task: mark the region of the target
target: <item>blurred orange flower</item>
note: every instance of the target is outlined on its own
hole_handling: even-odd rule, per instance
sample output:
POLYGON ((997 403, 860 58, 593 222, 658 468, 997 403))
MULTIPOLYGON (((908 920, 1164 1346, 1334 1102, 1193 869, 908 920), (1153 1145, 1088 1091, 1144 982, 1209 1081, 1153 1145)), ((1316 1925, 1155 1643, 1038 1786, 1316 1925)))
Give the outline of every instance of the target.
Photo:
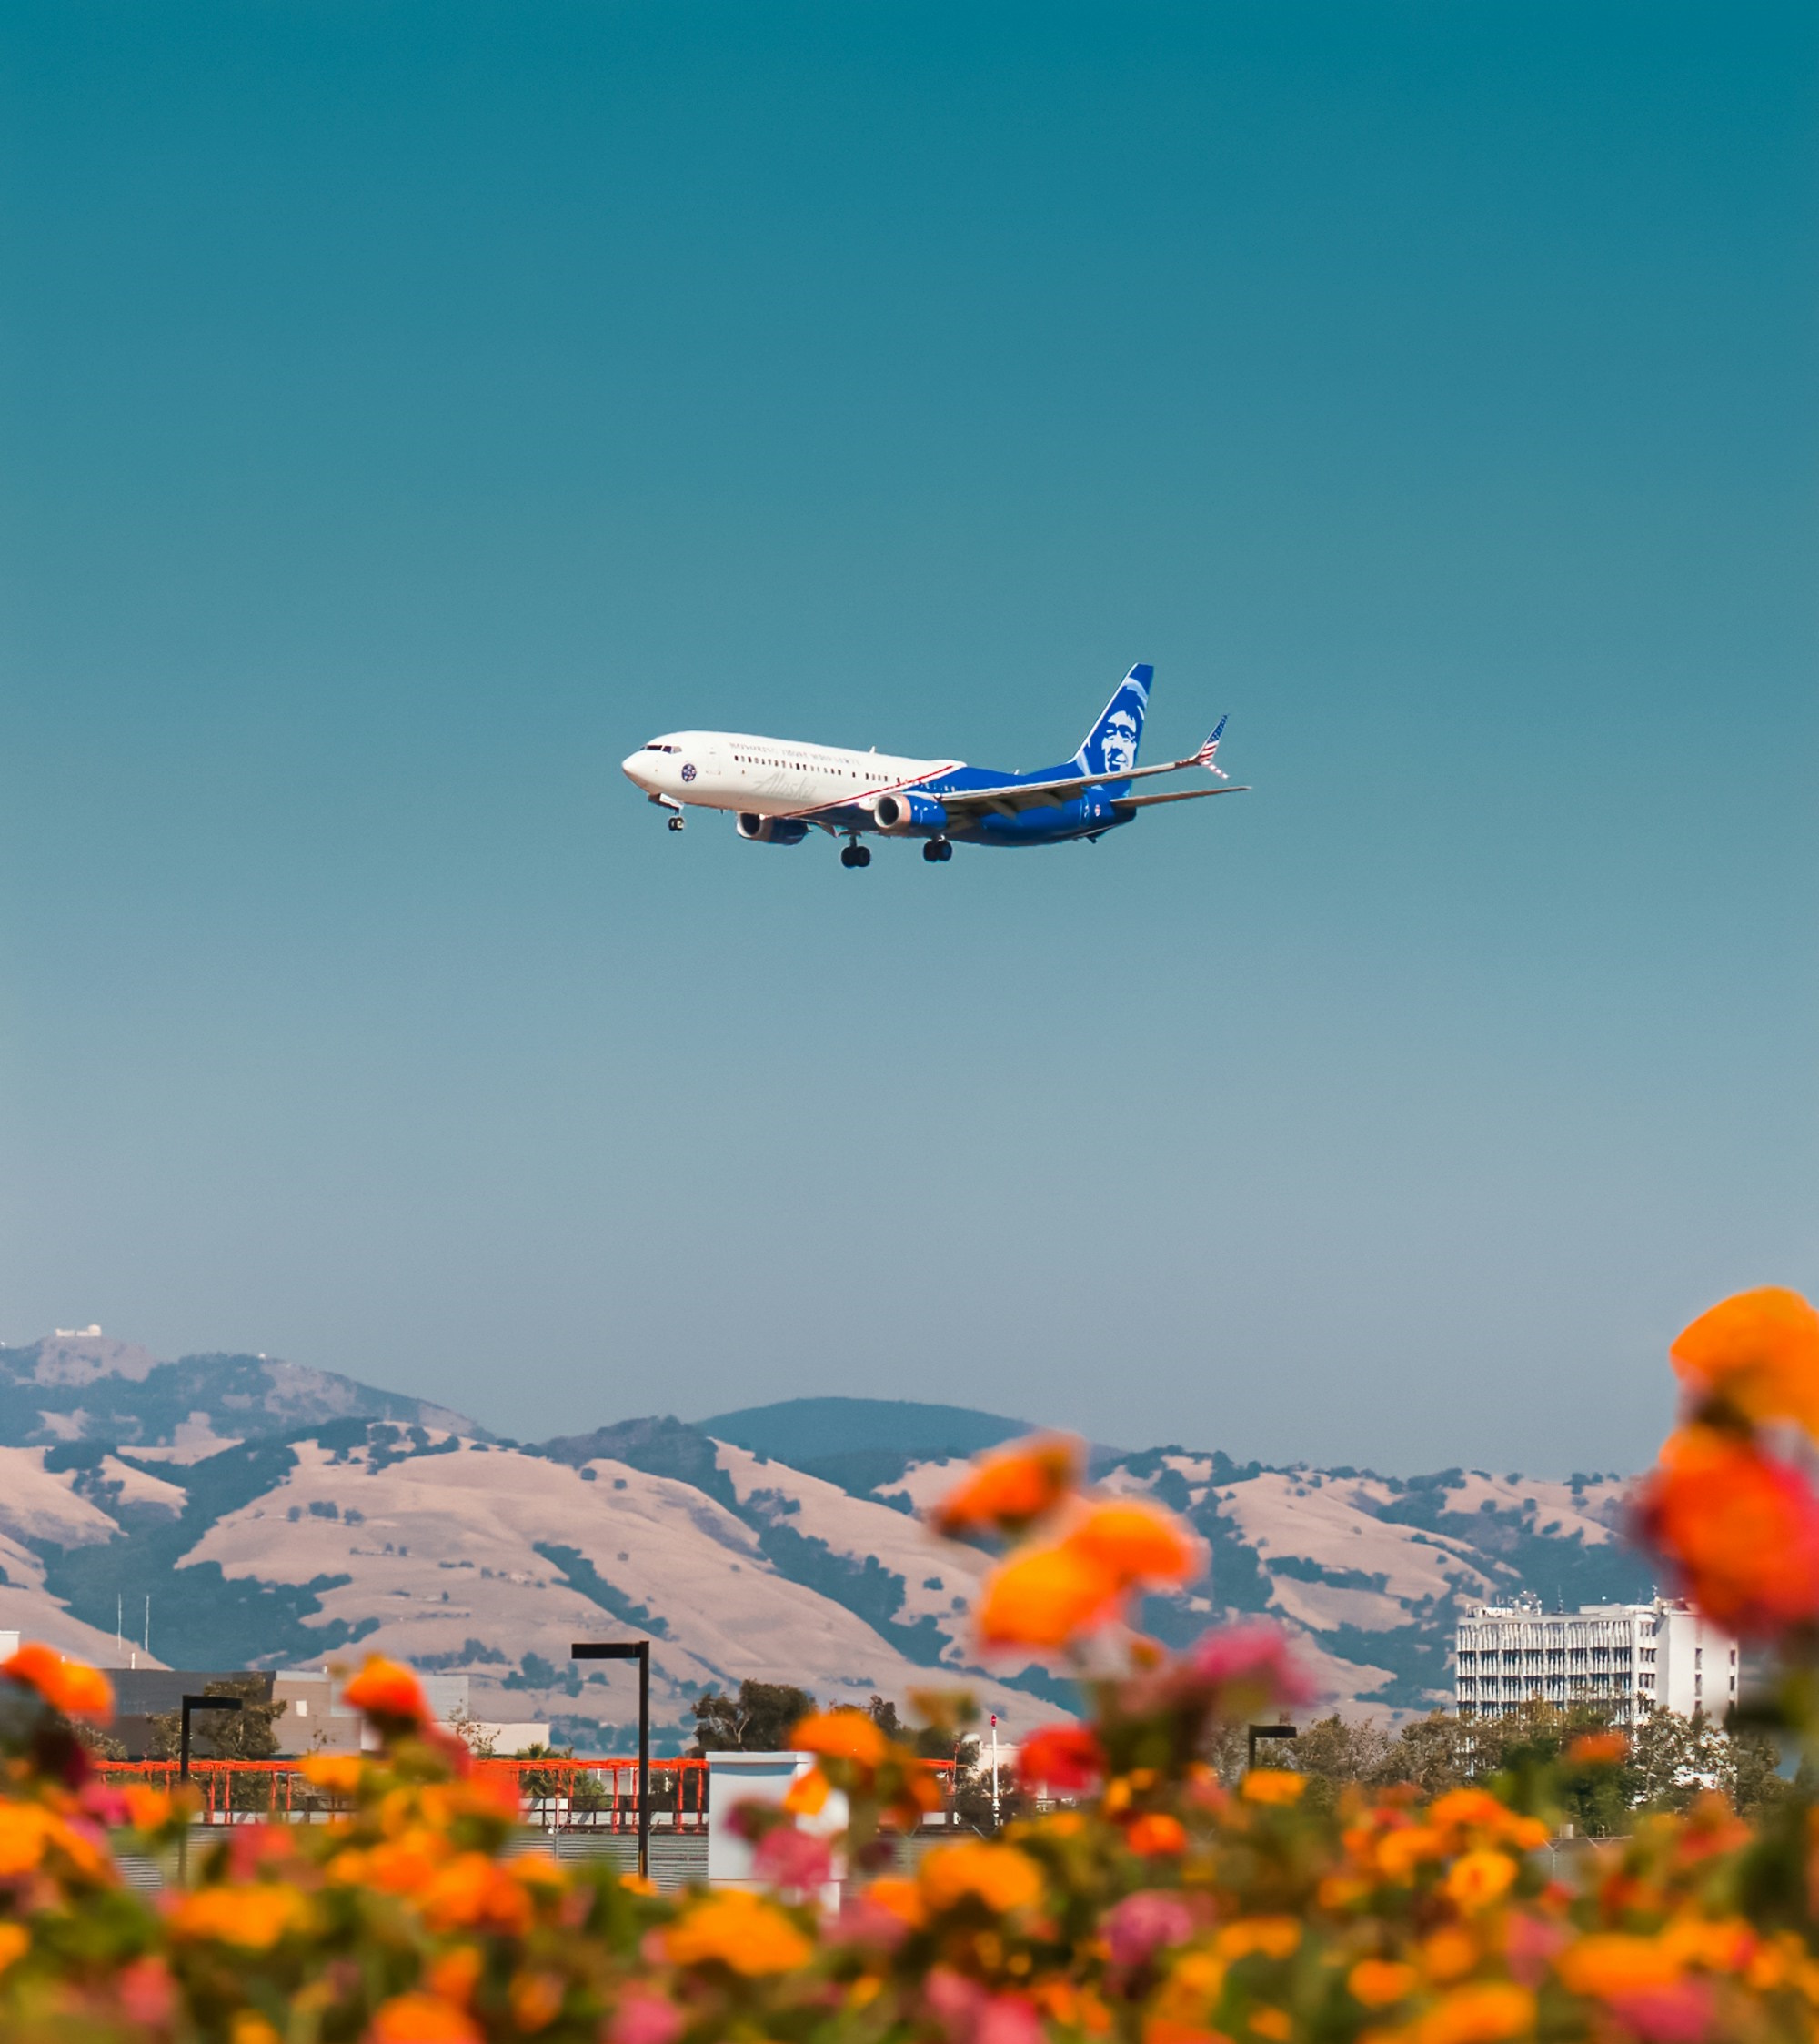
POLYGON ((933 1847, 923 1857, 917 1872, 920 1889, 929 1905, 936 1910, 950 1908, 968 1896, 975 1897, 998 1914, 1032 1906, 1042 1896, 1042 1874, 1038 1863, 1016 1847, 980 1840, 933 1847))
POLYGON ((814 1948, 799 1928, 776 1906, 746 1890, 727 1890, 695 1903, 679 1921, 662 1933, 662 1947, 671 1964, 696 1965, 714 1960, 746 1977, 787 1973, 808 1964, 814 1948))
POLYGON ((31 1871, 37 1867, 57 1826, 55 1817, 38 1805, 0 1800, 0 1879, 8 1879, 31 1871))
POLYGON ((1628 1757, 1630 1741, 1623 1731, 1612 1730, 1581 1735, 1568 1746, 1564 1757, 1567 1765, 1581 1767, 1623 1764, 1628 1757))
POLYGON ((364 2044, 483 2044, 480 2030, 462 2009, 437 1996, 420 1992, 397 1996, 379 2006, 367 2031, 364 2044))
POLYGON ((1563 1984, 1573 1993, 1600 1998, 1670 1986, 1678 1979, 1683 1968, 1678 1953, 1658 1938, 1618 1933, 1585 1936, 1559 1955, 1554 1968, 1563 1984))
POLYGON ((1161 1507, 1136 1500, 1119 1500, 1095 1505, 1068 1533, 1062 1545, 1069 1551, 1094 1562, 1119 1581, 1121 1588, 1140 1584, 1157 1586, 1185 1583, 1200 1573, 1204 1564, 1204 1551, 1173 1515, 1161 1507))
POLYGON ((1638 1513, 1642 1536, 1673 1564, 1689 1596, 1708 1616, 1745 1634, 1774 1633, 1819 1614, 1819 1500, 1800 1473, 1734 1435, 1695 1424, 1671 1435, 1640 1495, 1638 1513))
POLYGON ((1253 1768, 1244 1776, 1239 1791, 1245 1801, 1268 1806, 1282 1806, 1297 1802, 1306 1790, 1308 1777, 1299 1774, 1274 1768, 1253 1768))
POLYGON ((1135 1817, 1125 1828, 1125 1843, 1131 1852, 1141 1858, 1177 1856, 1187 1851, 1189 1840, 1185 1828, 1177 1817, 1164 1812, 1145 1812, 1135 1817))
POLYGON ((789 1736, 792 1747, 827 1757, 845 1759, 869 1769, 875 1769, 885 1759, 889 1741, 871 1717, 858 1709, 816 1712, 799 1720, 789 1736))
POLYGON ((22 1926, 15 1923, 0 1923, 0 1974, 4 1972, 24 1955, 30 1946, 30 1933, 22 1926))
POLYGON ((535 2034, 552 2023, 560 2012, 564 1995, 564 1985, 560 1977, 546 1971, 519 1971, 509 1982, 508 1996, 515 2028, 523 2034, 535 2034))
POLYGON ((372 1718, 421 1726, 428 1720, 428 1707, 420 1683, 413 1670, 377 1654, 369 1657, 360 1671, 347 1686, 344 1694, 347 1703, 372 1718))
POLYGON ((106 1721, 113 1716, 114 1699, 111 1684, 100 1671, 82 1662, 65 1659, 45 1645, 27 1642, 0 1666, 0 1673, 36 1691, 46 1703, 67 1717, 106 1721))
POLYGON ((1051 1510, 1080 1485, 1082 1470, 1081 1444, 1069 1436, 1038 1436, 978 1462, 969 1476, 938 1504, 931 1515, 936 1529, 949 1536, 979 1529, 1017 1534, 1051 1510))
POLYGON ((978 1628, 981 1641, 988 1646, 1058 1647, 1115 1616, 1123 1587, 1115 1576, 1088 1556, 1064 1545, 1028 1548, 1011 1556, 987 1579, 979 1606, 978 1628))
POLYGON ((1510 1982, 1483 1982, 1459 1988, 1420 2020, 1412 2033, 1417 2044, 1502 2044, 1502 2040, 1522 2037, 1533 2029, 1536 2011, 1535 1997, 1532 1991, 1510 1982))
POLYGON ((1763 1287, 1729 1297, 1690 1324, 1671 1346, 1670 1356, 1684 1385, 1697 1396, 1721 1397, 1754 1422, 1792 1420, 1819 1437, 1819 1314, 1801 1294, 1781 1287, 1763 1287))
POLYGON ((1420 1979, 1416 1969, 1406 1963, 1379 1959, 1364 1959, 1354 1966, 1348 1974, 1347 1986, 1353 1998, 1367 2008, 1379 2009, 1392 2005, 1412 1994, 1420 1979))
POLYGON ((311 1783, 339 1794, 352 1794, 359 1787, 366 1764, 357 1756, 318 1756, 307 1758, 302 1762, 302 1772, 311 1783))
POLYGON ((1238 1918, 1219 1930, 1215 1938, 1215 1952, 1220 1958, 1231 1962, 1257 1953, 1279 1961, 1292 1955, 1300 1946, 1303 1928, 1296 1918, 1283 1915, 1238 1918))
POLYGON ((480 1950, 471 1944, 457 1947, 441 1954, 428 1967, 426 1977, 430 1989, 437 1997, 464 2006, 470 1999, 483 1971, 483 1961, 480 1950))
POLYGON ((182 1897, 171 1913, 172 1927, 181 1935, 209 1939, 251 1950, 268 1950, 287 1932, 300 1926, 309 1913, 304 1898, 295 1890, 265 1883, 243 1887, 203 1888, 182 1897))
POLYGON ((1515 1862, 1503 1852, 1486 1848, 1465 1853, 1448 1868, 1443 1883, 1444 1892, 1462 1908, 1469 1911, 1484 1908, 1501 1898, 1513 1883, 1517 1870, 1515 1862))

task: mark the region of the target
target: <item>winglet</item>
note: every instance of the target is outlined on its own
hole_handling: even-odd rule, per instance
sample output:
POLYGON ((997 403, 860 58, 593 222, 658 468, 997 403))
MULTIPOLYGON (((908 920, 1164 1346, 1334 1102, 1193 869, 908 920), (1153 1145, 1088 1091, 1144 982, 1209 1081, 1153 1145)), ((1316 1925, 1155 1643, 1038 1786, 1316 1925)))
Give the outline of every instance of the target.
POLYGON ((1216 765, 1216 752, 1228 720, 1227 715, 1221 715, 1218 723, 1195 756, 1194 763, 1203 766, 1222 779, 1230 778, 1216 765))

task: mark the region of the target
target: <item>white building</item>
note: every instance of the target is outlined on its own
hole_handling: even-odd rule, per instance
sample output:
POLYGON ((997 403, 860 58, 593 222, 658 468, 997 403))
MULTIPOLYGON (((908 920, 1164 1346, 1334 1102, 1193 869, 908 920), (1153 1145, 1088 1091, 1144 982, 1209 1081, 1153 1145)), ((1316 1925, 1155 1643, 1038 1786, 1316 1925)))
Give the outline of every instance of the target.
POLYGON ((1460 1621, 1455 1640, 1455 1699, 1459 1716, 1493 1717, 1512 1712, 1532 1697, 1563 1707, 1583 1703, 1606 1706, 1619 1723, 1657 1707, 1691 1717, 1697 1708, 1720 1721, 1739 1695, 1737 1642, 1688 1605, 1657 1598, 1647 1604, 1584 1606, 1573 1614, 1546 1614, 1533 1596, 1508 1605, 1480 1606, 1460 1621))

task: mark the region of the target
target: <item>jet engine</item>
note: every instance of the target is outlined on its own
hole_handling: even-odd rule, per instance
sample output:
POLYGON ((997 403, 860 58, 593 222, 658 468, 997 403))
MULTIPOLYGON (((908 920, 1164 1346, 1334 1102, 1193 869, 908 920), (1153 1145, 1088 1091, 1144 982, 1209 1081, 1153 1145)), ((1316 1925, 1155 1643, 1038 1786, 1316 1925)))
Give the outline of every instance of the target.
POLYGON ((750 841, 790 845, 799 844, 807 837, 809 827, 808 823, 799 819, 777 818, 763 816, 751 812, 739 812, 736 819, 739 837, 750 841))
POLYGON ((880 831, 890 833, 912 830, 944 831, 948 821, 947 811, 939 800, 912 790, 879 795, 874 807, 874 821, 880 831))

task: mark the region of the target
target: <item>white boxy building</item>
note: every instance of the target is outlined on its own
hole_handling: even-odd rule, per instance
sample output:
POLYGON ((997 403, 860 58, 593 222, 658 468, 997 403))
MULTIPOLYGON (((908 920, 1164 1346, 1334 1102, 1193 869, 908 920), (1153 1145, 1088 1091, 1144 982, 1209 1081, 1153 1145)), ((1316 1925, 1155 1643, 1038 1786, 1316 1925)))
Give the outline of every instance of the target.
POLYGON ((1606 1706, 1617 1722, 1627 1722, 1654 1707, 1690 1717, 1699 1708, 1718 1721, 1737 1699, 1739 1666, 1737 1641, 1685 1603, 1657 1598, 1646 1604, 1583 1606, 1573 1613, 1546 1613, 1533 1596, 1507 1605, 1482 1605, 1460 1621, 1455 1640, 1455 1702, 1459 1716, 1495 1717, 1515 1710, 1532 1697, 1563 1707, 1583 1703, 1606 1706))

